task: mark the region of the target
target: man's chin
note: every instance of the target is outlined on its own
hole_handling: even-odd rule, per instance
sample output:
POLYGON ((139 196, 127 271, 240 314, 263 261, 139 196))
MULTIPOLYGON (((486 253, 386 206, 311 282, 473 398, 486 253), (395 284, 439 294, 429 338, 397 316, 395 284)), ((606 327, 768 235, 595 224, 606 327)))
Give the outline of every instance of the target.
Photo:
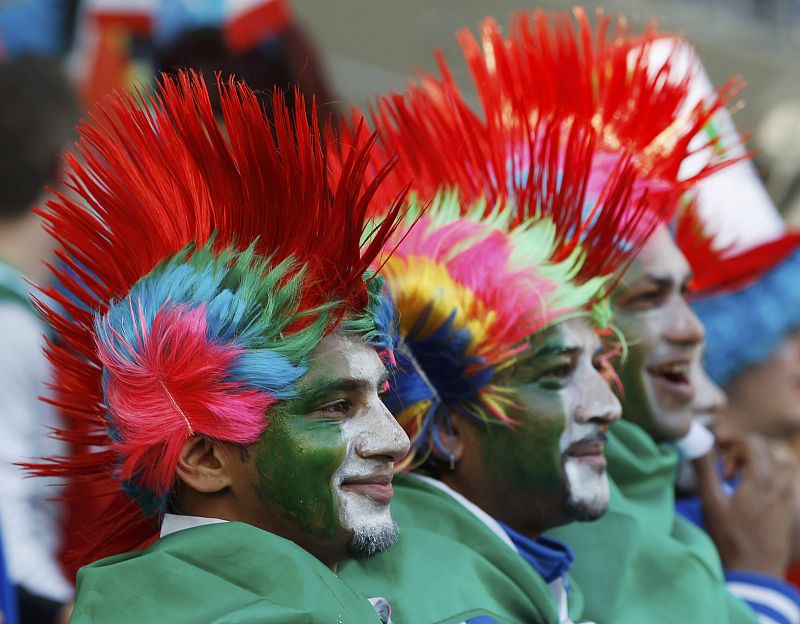
POLYGON ((573 520, 582 521, 596 520, 605 514, 609 506, 610 494, 607 472, 573 460, 567 460, 564 466, 566 475, 567 495, 565 510, 573 520))
POLYGON ((352 536, 347 548, 349 558, 357 560, 370 558, 392 547, 397 541, 399 533, 397 524, 390 518, 385 521, 366 523, 356 526, 352 532, 352 536))

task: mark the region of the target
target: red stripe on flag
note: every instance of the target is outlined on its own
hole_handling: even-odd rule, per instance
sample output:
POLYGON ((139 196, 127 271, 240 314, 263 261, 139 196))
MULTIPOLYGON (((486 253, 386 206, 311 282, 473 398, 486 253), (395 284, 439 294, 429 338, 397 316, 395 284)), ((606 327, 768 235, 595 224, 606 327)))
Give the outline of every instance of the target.
POLYGON ((152 32, 153 18, 151 12, 139 12, 132 10, 130 11, 102 11, 92 12, 91 18, 100 28, 123 27, 136 34, 141 35, 148 35, 152 32))
POLYGON ((292 13, 288 3, 284 0, 269 0, 259 3, 256 7, 245 11, 229 21, 225 26, 225 38, 230 49, 235 52, 242 52, 252 47, 267 37, 284 29, 292 21, 292 13))

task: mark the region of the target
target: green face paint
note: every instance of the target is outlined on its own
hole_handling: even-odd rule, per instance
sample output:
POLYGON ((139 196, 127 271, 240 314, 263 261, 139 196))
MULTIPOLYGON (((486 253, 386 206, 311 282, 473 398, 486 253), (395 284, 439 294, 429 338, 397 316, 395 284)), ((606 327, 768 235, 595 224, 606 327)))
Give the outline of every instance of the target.
POLYGON ((487 511, 522 532, 533 534, 575 519, 593 519, 604 513, 608 503, 608 489, 603 452, 605 428, 620 415, 620 406, 599 370, 604 366, 599 339, 586 319, 575 318, 560 323, 532 337, 529 349, 509 373, 507 383, 516 389, 516 408, 511 414, 518 424, 485 428, 480 437, 472 437, 478 445, 483 474, 469 473, 477 478, 483 488, 483 502, 493 505, 487 511))
POLYGON ((256 492, 267 513, 282 520, 297 543, 309 538, 328 541, 342 548, 368 526, 374 535, 377 529, 388 526, 393 530, 388 500, 376 500, 392 488, 386 481, 374 482, 392 474, 392 462, 400 459, 408 450, 408 439, 382 402, 379 395, 387 377, 386 369, 374 349, 355 338, 334 333, 323 339, 311 358, 308 371, 298 385, 296 397, 278 404, 268 413, 271 421, 261 438, 251 449, 256 473, 256 492))
POLYGON ((529 492, 531 496, 539 497, 561 492, 563 488, 564 477, 559 446, 559 439, 565 427, 567 416, 567 405, 562 394, 562 384, 550 371, 565 364, 563 326, 560 324, 534 336, 527 354, 516 366, 512 374, 517 391, 517 401, 520 409, 514 411, 513 416, 519 423, 511 427, 493 427, 487 431, 482 441, 482 457, 493 478, 506 482, 515 483, 519 490, 529 492))
POLYGON ((272 421, 253 451, 260 480, 257 486, 259 496, 264 503, 277 509, 301 529, 320 538, 333 539, 341 532, 338 504, 332 485, 333 474, 344 460, 346 453, 346 442, 339 423, 331 419, 318 419, 308 415, 306 398, 283 403, 275 408, 271 414, 272 421))

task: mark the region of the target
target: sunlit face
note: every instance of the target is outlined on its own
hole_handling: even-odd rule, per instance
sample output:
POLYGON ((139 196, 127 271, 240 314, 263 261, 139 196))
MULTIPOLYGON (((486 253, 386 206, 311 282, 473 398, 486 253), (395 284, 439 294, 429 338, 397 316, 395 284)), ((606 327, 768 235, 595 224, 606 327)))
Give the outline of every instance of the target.
POLYGON ((690 373, 691 363, 698 359, 703 344, 704 332, 702 325, 687 304, 684 295, 690 275, 688 264, 672 240, 666 228, 662 227, 655 232, 634 261, 612 296, 613 322, 623 333, 629 349, 628 357, 620 369, 620 378, 625 391, 621 396, 624 418, 638 424, 657 441, 674 441, 686 434, 691 423, 695 390, 690 373))
POLYGON ((756 432, 773 437, 780 437, 797 434, 800 430, 800 328, 786 335, 780 344, 765 362, 749 366, 733 378, 726 389, 729 395, 730 406, 720 425, 737 433, 756 432))
POLYGON ((726 395, 722 390, 708 375, 702 363, 703 359, 699 358, 692 362, 690 370, 691 382, 695 390, 692 410, 694 419, 708 427, 715 427, 721 412, 726 406, 726 395))
POLYGON ((323 560, 338 561, 348 558, 369 556, 388 547, 395 541, 397 529, 390 515, 393 463, 408 453, 409 439, 380 399, 387 382, 387 371, 374 349, 355 338, 333 333, 322 341, 312 355, 308 371, 299 383, 297 398, 282 403, 270 413, 272 420, 261 439, 252 449, 256 471, 256 489, 275 532, 294 541, 323 560))
POLYGON ((538 334, 533 338, 528 353, 511 374, 518 391, 518 409, 511 412, 519 424, 511 427, 474 428, 481 434, 469 437, 461 465, 469 473, 463 481, 470 481, 481 490, 467 495, 488 512, 518 530, 540 531, 577 519, 593 519, 605 513, 609 498, 604 452, 607 427, 620 416, 620 405, 601 373, 606 367, 601 343, 591 325, 585 319, 571 319, 538 334))

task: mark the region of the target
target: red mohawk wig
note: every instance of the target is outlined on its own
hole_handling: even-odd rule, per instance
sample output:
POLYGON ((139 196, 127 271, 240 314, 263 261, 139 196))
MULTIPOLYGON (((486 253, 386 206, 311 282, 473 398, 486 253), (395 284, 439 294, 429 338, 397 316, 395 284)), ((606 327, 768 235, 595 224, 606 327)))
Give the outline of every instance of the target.
POLYGON ((392 202, 378 226, 367 226, 367 215, 378 187, 392 166, 384 163, 371 177, 367 173, 374 138, 359 137, 359 147, 330 176, 326 146, 330 130, 321 131, 313 103, 309 115, 303 98, 295 92, 294 112, 289 114, 282 93, 274 95, 274 127, 270 123, 255 96, 244 84, 219 83, 223 119, 215 119, 204 80, 183 72, 176 78, 164 77, 153 95, 140 92, 114 95, 100 108, 99 118, 81 128, 80 158, 68 155, 70 189, 79 197, 60 195, 41 211, 49 231, 59 244, 60 268, 52 268, 59 286, 45 292, 58 306, 38 305, 59 338, 46 349, 57 375, 53 401, 71 426, 57 434, 87 451, 32 466, 35 473, 91 480, 108 503, 91 526, 93 549, 75 554, 78 564, 140 547, 157 536, 165 496, 175 476, 169 465, 183 440, 197 433, 240 444, 250 443, 268 425, 265 408, 285 396, 304 369, 304 356, 346 316, 358 317, 373 304, 375 287, 365 275, 400 220, 402 195, 392 202), (234 309, 240 326, 223 315, 234 309), (193 343, 194 359, 183 352, 193 343))
MULTIPOLYGON (((577 276, 577 281, 620 272, 647 239, 654 228, 666 218, 665 202, 651 203, 646 193, 636 193, 637 173, 630 150, 621 147, 610 159, 602 148, 600 132, 593 126, 591 116, 568 115, 531 118, 514 110, 503 116, 487 114, 485 121, 469 107, 453 79, 443 58, 438 59, 443 78, 425 76, 420 83, 411 83, 405 93, 378 98, 370 112, 380 139, 373 153, 373 168, 391 154, 397 155, 398 163, 381 190, 382 196, 375 206, 391 206, 391 198, 410 178, 417 201, 432 202, 442 190, 457 190, 463 213, 474 214, 476 203, 483 202, 485 217, 507 202, 513 203, 511 229, 543 218, 555 223, 555 262, 565 259, 580 246, 585 255, 577 276)), ((334 163, 343 161, 358 142, 352 129, 363 124, 362 112, 355 110, 352 125, 342 124, 342 135, 334 163)))
POLYGON ((614 20, 598 11, 598 23, 594 37, 585 12, 578 7, 573 12, 578 25, 577 32, 567 12, 521 12, 511 18, 511 35, 505 38, 495 20, 486 18, 481 27, 480 44, 467 29, 460 31, 458 37, 487 117, 507 115, 510 108, 533 117, 556 115, 589 118, 602 134, 601 146, 611 151, 623 148, 632 151, 637 170, 644 176, 668 184, 676 208, 678 195, 699 180, 738 160, 721 154, 720 137, 698 138, 703 128, 713 116, 740 88, 738 81, 731 79, 716 96, 699 102, 687 110, 692 74, 681 70, 675 46, 662 62, 657 59, 654 46, 668 37, 648 26, 640 36, 631 32, 622 16, 614 20), (686 159, 699 152, 714 153, 698 170, 685 177, 679 176, 679 170, 686 159))

